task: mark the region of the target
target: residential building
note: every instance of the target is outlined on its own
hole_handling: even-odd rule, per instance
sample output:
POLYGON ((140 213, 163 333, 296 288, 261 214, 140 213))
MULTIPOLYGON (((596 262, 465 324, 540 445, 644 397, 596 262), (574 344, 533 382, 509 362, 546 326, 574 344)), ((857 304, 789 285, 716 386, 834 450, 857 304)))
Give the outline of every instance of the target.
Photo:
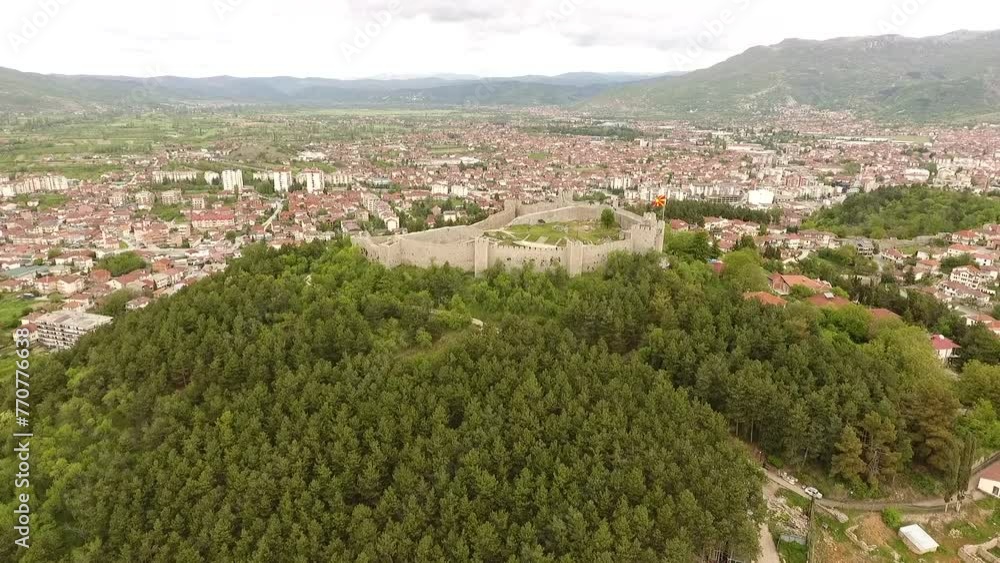
POLYGON ((232 192, 240 191, 244 186, 243 179, 243 174, 242 170, 226 170, 222 172, 222 179, 223 191, 232 192))
POLYGON ((177 205, 181 203, 182 199, 182 194, 180 190, 169 190, 161 193, 160 196, 160 200, 163 205, 177 205))
POLYGON ((155 197, 153 193, 148 191, 143 191, 136 194, 135 199, 137 206, 141 209, 151 209, 155 202, 155 197))
POLYGON ((292 174, 290 169, 280 169, 272 172, 272 183, 273 181, 275 191, 279 193, 285 193, 289 191, 293 181, 292 174))
POLYGON ((773 291, 780 295, 789 295, 794 287, 804 287, 809 290, 815 292, 827 292, 832 289, 832 285, 825 281, 812 279, 805 276, 797 275, 790 275, 775 273, 770 276, 770 286, 773 291))
POLYGON ((931 338, 931 344, 937 356, 942 362, 947 363, 955 354, 956 350, 961 348, 954 342, 942 335, 933 335, 931 338))
POLYGON ((325 176, 323 172, 317 169, 305 169, 300 176, 300 183, 304 184, 307 192, 311 194, 324 192, 325 186, 325 176))
POLYGON ((764 305, 771 306, 783 307, 787 305, 787 301, 781 297, 765 292, 749 292, 744 294, 744 299, 757 301, 764 305))
POLYGON ((184 181, 191 182, 195 181, 199 175, 198 171, 153 171, 153 181, 160 184, 170 182, 180 182, 184 181))
POLYGON ((839 309, 851 305, 851 302, 845 298, 837 296, 830 292, 823 293, 811 296, 806 301, 821 308, 839 309))
POLYGON ((39 340, 44 346, 55 349, 63 349, 71 347, 76 344, 80 337, 112 321, 111 317, 80 312, 61 311, 44 315, 35 320, 35 324, 38 326, 39 340))

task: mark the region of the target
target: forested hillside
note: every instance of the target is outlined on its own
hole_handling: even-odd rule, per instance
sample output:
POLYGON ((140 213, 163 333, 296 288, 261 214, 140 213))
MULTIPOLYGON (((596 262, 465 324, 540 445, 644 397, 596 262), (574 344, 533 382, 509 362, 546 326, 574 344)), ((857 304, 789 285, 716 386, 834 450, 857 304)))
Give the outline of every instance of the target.
POLYGON ((966 192, 949 191, 920 186, 885 188, 869 193, 849 197, 840 205, 818 212, 807 221, 806 227, 830 231, 842 236, 855 236, 860 235, 876 238, 890 237, 908 239, 918 236, 931 235, 978 227, 984 224, 1000 222, 1000 198, 976 195, 966 192))
MULTIPOLYGON (((918 328, 871 324, 863 312, 825 313, 803 305, 780 310, 745 301, 731 277, 717 278, 705 264, 677 262, 665 271, 658 256, 615 256, 602 272, 570 280, 562 273, 494 270, 478 279, 449 268, 388 270, 367 262, 344 242, 276 251, 253 246, 226 271, 100 330, 69 352, 36 360, 33 366, 34 428, 32 485, 38 498, 30 550, 18 552, 10 541, 0 548, 2 560, 47 561, 684 561, 719 546, 753 554, 764 510, 760 474, 731 436, 737 435, 790 464, 835 468, 842 479, 874 488, 907 471, 951 475, 959 455, 959 401, 918 328), (851 472, 837 443, 850 431, 864 437, 865 472, 851 472), (481 331, 470 324, 473 317, 486 321, 481 331)), ((0 493, 6 519, 13 513, 10 487, 0 493)), ((8 456, 1 470, 16 473, 8 456)), ((994 377, 988 365, 979 379, 994 377)))

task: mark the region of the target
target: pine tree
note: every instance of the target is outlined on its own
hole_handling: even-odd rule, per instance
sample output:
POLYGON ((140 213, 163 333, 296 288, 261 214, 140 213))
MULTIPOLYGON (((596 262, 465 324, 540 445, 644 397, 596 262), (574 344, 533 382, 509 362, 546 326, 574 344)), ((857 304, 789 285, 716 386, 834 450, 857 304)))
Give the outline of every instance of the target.
POLYGON ((853 427, 848 425, 844 427, 839 440, 835 446, 836 452, 832 459, 831 474, 835 476, 839 475, 849 482, 856 483, 860 481, 860 477, 864 474, 866 468, 864 460, 862 459, 863 445, 853 427))

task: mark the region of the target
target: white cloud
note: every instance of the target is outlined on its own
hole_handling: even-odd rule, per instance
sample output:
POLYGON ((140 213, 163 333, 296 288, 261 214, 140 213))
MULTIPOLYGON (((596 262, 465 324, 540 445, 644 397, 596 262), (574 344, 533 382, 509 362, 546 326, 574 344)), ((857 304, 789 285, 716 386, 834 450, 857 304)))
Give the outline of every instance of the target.
POLYGON ((540 0, 480 0, 472 4, 447 0, 345 0, 329 2, 298 0, 6 0, 0 6, 0 32, 7 38, 0 47, 0 66, 43 72, 145 75, 160 73, 195 76, 226 74, 250 76, 281 75, 344 77, 445 72, 499 76, 534 73, 551 74, 578 70, 656 72, 707 66, 757 44, 772 44, 790 36, 813 39, 892 32, 912 36, 936 35, 957 29, 1000 29, 1000 3, 990 0, 841 0, 837 2, 805 2, 801 0, 540 0), (45 22, 28 37, 32 21, 45 22), (345 45, 353 54, 345 58, 345 45))

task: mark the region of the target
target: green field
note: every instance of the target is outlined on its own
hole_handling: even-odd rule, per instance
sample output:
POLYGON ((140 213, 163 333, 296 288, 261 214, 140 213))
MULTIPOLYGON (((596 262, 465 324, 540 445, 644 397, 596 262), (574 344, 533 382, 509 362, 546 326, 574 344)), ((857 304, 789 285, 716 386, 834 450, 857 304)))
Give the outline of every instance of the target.
POLYGON ((20 205, 27 206, 28 202, 37 201, 39 210, 45 210, 55 208, 61 206, 67 202, 69 198, 61 194, 45 193, 38 193, 34 194, 28 194, 18 195, 14 200, 20 205))
POLYGON ((506 227, 505 229, 488 232, 487 236, 499 240, 515 243, 534 243, 560 246, 564 246, 569 239, 590 244, 598 244, 619 239, 621 230, 619 226, 608 228, 602 226, 596 221, 573 221, 560 223, 547 223, 532 225, 519 225, 506 227))
POLYGON ((0 326, 4 329, 12 329, 19 325, 19 320, 33 309, 30 301, 24 301, 13 295, 3 293, 0 297, 0 326))

